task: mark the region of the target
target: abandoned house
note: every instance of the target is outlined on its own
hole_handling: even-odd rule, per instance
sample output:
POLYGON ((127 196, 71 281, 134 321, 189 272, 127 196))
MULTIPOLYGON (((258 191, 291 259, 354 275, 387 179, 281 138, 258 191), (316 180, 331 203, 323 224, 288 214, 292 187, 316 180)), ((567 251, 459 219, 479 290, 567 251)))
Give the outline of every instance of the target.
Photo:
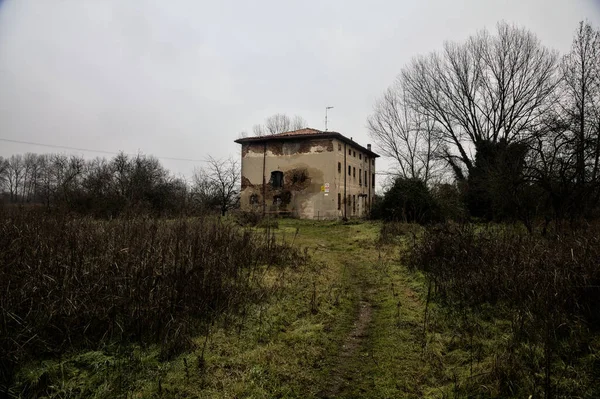
POLYGON ((283 214, 306 219, 333 219, 365 216, 369 209, 375 194, 375 159, 380 156, 371 151, 370 143, 366 148, 339 133, 307 128, 268 136, 242 138, 234 141, 242 145, 241 180, 241 194, 240 203, 243 210, 261 212, 267 214, 283 214))

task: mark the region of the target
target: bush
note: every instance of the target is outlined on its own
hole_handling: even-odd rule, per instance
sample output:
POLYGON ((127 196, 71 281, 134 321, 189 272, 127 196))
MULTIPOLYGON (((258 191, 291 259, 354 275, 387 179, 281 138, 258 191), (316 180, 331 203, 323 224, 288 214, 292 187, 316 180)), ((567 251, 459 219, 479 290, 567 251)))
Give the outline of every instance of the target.
POLYGON ((388 244, 396 242, 396 238, 405 236, 409 236, 414 239, 416 239, 418 233, 421 231, 422 227, 416 224, 412 224, 400 222, 385 222, 382 226, 380 231, 379 238, 379 242, 382 244, 388 244))
POLYGON ((452 184, 440 184, 433 187, 432 192, 433 197, 436 204, 440 219, 448 221, 449 220, 460 222, 468 220, 468 212, 462 200, 462 195, 458 187, 452 184))
POLYGON ((400 221, 405 222, 428 223, 439 220, 439 213, 437 205, 429 190, 423 181, 416 179, 408 179, 397 177, 390 189, 386 192, 381 200, 374 203, 372 211, 372 217, 376 219, 381 219, 387 221, 400 221))
POLYGON ((256 212, 248 211, 240 211, 242 210, 234 212, 234 217, 237 223, 241 226, 253 227, 257 225, 263 218, 261 213, 256 212))

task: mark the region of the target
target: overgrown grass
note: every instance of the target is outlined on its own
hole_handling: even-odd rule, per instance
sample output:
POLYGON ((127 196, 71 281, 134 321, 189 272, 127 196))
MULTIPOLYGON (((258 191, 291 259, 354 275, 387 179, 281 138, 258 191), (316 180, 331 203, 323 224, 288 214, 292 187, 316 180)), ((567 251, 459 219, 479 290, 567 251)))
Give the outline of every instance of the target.
POLYGON ((531 395, 535 397, 598 397, 600 392, 593 381, 598 379, 599 360, 598 330, 600 319, 596 307, 600 297, 600 234, 596 227, 569 232, 559 236, 548 237, 533 236, 507 226, 484 227, 469 225, 447 225, 429 228, 408 257, 409 267, 425 274, 428 283, 427 307, 424 319, 427 343, 438 339, 446 352, 455 356, 458 367, 453 369, 444 392, 459 397, 521 397, 531 395), (455 336, 448 340, 450 332, 455 336))
MULTIPOLYGON (((134 240, 123 233, 128 223, 156 226, 164 251, 155 252, 151 259, 175 261, 166 248, 176 248, 176 235, 183 234, 180 256, 196 245, 192 240, 195 234, 212 243, 230 241, 224 260, 217 257, 224 251, 206 252, 213 270, 223 265, 236 273, 224 275, 220 286, 227 301, 199 312, 172 313, 184 327, 185 347, 169 352, 169 344, 181 342, 176 336, 117 334, 94 340, 83 335, 69 343, 59 341, 61 351, 22 356, 11 393, 26 397, 142 397, 147 398, 212 397, 373 398, 544 397, 547 347, 551 349, 550 393, 556 397, 597 397, 599 338, 592 318, 593 308, 577 295, 578 307, 572 308, 569 301, 551 302, 564 320, 547 342, 544 327, 560 319, 546 318, 534 300, 511 300, 510 290, 540 289, 564 274, 548 266, 539 270, 535 262, 544 262, 579 273, 587 269, 593 277, 596 234, 551 238, 530 237, 508 226, 449 226, 426 231, 417 225, 383 225, 369 222, 346 224, 337 222, 278 219, 277 228, 270 224, 242 230, 232 219, 138 220, 101 222, 67 218, 62 231, 107 231, 101 236, 108 248, 129 248, 134 240), (373 314, 360 344, 351 352, 344 351, 361 308, 367 303, 373 314), (432 267, 443 268, 444 276, 434 283, 432 267), (236 243, 242 237, 247 239, 259 253, 236 243), (410 266, 400 259, 405 253, 412 253, 410 266), (552 258, 557 245, 565 252, 552 258), (229 265, 233 260, 241 264, 240 269, 229 265), (333 379, 343 381, 331 388, 333 379), (219 231, 231 231, 231 235, 220 235, 219 231)), ((579 291, 580 279, 564 280, 558 299, 579 291)), ((92 252, 101 259, 119 251, 92 252)), ((193 288, 202 286, 199 280, 190 279, 193 288)), ((51 238, 66 245, 67 238, 51 238)), ((60 250, 64 259, 71 252, 60 250)), ((136 264, 146 259, 139 255, 136 264)), ((591 276, 585 284, 593 285, 591 276)))
MULTIPOLYGON (((305 260, 304 254, 277 239, 268 229, 260 235, 211 218, 167 220, 140 218, 105 221, 19 210, 0 213, 0 387, 11 385, 18 367, 28 360, 54 359, 69 351, 101 348, 112 343, 122 343, 125 351, 129 344, 144 345, 155 343, 159 345, 158 359, 167 360, 198 345, 194 338, 209 328, 215 319, 224 315, 234 317, 244 314, 250 306, 264 301, 270 292, 264 281, 264 275, 274 266, 294 266, 305 260)), ((50 371, 31 384, 22 386, 22 394, 32 396, 50 393, 50 371)))

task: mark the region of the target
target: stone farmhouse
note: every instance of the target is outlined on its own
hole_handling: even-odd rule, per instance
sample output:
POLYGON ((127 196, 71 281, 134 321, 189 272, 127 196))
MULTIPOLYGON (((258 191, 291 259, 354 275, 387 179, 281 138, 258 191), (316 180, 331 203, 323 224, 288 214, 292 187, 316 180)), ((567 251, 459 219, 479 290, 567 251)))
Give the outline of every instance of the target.
POLYGON ((366 148, 337 132, 324 131, 308 128, 267 136, 241 138, 234 141, 242 145, 241 178, 241 193, 240 202, 242 210, 259 212, 265 214, 280 214, 307 219, 333 219, 365 216, 370 209, 375 193, 375 159, 380 156, 371 151, 370 143, 366 148))

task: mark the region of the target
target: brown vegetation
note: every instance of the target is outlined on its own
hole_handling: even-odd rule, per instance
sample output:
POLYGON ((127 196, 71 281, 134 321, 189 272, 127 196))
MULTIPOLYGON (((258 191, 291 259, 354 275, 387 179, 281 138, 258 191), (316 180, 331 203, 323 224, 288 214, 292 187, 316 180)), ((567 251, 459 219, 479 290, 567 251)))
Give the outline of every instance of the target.
POLYGON ((253 233, 210 217, 172 220, 150 219, 141 217, 105 221, 44 213, 40 211, 6 210, 0 209, 0 386, 9 383, 18 365, 27 359, 51 357, 76 347, 94 348, 103 343, 116 341, 150 343, 160 343, 163 357, 168 358, 189 347, 190 337, 220 315, 236 313, 264 298, 266 291, 260 285, 262 271, 270 265, 296 264, 304 259, 304 255, 284 244, 277 242, 270 233, 253 233))
POLYGON ((505 338, 506 347, 496 348, 496 362, 491 369, 488 382, 493 381, 499 385, 500 396, 522 396, 533 393, 535 397, 596 397, 599 393, 591 382, 596 378, 598 363, 597 333, 600 321, 596 307, 600 299, 600 226, 572 230, 550 237, 536 236, 504 226, 445 225, 441 227, 429 228, 415 246, 408 260, 411 268, 424 272, 429 282, 428 304, 430 296, 455 314, 456 333, 470 335, 471 343, 466 343, 466 349, 474 354, 473 335, 490 333, 481 330, 474 315, 505 318, 510 321, 510 336, 505 338), (578 381, 567 385, 566 381, 578 381))

